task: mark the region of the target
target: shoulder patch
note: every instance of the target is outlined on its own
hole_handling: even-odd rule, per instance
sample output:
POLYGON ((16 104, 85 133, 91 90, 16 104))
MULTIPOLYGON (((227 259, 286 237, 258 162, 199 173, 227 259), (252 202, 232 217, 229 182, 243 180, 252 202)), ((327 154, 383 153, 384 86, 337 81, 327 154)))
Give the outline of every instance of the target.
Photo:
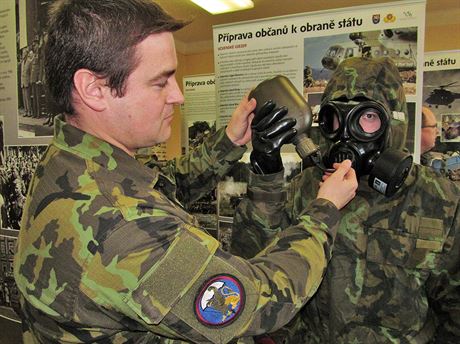
POLYGON ((195 299, 195 314, 200 323, 210 327, 220 327, 228 325, 237 319, 244 307, 245 299, 245 294, 242 285, 238 279, 231 275, 216 275, 205 282, 200 289, 195 299))

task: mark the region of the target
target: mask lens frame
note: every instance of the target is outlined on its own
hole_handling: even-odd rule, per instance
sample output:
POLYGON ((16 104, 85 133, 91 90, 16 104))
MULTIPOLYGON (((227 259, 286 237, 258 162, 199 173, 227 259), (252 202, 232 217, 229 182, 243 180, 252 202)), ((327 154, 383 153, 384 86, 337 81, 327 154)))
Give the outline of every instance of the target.
POLYGON ((340 133, 343 126, 343 119, 340 114, 340 110, 334 103, 330 102, 322 106, 318 114, 318 124, 321 132, 324 137, 330 140, 335 140, 340 133))
POLYGON ((389 123, 389 113, 387 109, 382 105, 376 102, 372 101, 365 101, 360 103, 351 111, 347 117, 347 122, 349 130, 351 136, 358 140, 362 142, 368 142, 376 140, 380 138, 386 131, 388 127, 389 123), (380 127, 376 130, 372 132, 368 132, 363 129, 360 123, 360 119, 362 115, 367 113, 371 113, 375 114, 379 116, 380 123, 380 127))

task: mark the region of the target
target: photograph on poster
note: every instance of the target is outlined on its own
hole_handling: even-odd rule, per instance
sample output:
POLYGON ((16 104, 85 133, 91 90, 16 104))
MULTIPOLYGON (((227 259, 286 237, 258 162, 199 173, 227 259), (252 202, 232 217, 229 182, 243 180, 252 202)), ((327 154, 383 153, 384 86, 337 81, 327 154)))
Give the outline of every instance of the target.
MULTIPOLYGON (((211 228, 212 224, 216 224, 217 202, 216 189, 206 195, 187 206, 187 210, 196 216, 201 226, 207 228, 211 228)), ((209 136, 216 132, 216 121, 197 120, 188 122, 188 147, 190 152, 201 144, 209 136)))
POLYGON ((47 14, 50 1, 31 0, 27 1, 18 1, 17 9, 21 13, 29 13, 25 18, 18 18, 25 21, 25 25, 17 25, 18 30, 17 34, 20 38, 17 54, 18 62, 18 110, 17 114, 18 132, 18 137, 23 138, 45 136, 52 136, 53 117, 57 114, 56 106, 49 93, 46 86, 44 66, 45 26, 47 19, 47 14), (18 29, 22 27, 26 27, 25 33, 18 29))
POLYGON ((6 146, 1 160, 0 173, 0 194, 2 198, 1 210, 2 228, 16 229, 19 230, 23 207, 26 197, 29 184, 37 166, 43 154, 47 147, 46 145, 37 145, 35 146, 6 146))
POLYGON ((216 132, 216 120, 195 120, 193 121, 189 121, 188 126, 188 141, 189 151, 192 150, 198 146, 203 142, 205 138, 211 135, 216 132))
POLYGON ((454 114, 447 113, 441 115, 442 130, 441 131, 441 142, 460 142, 460 113, 454 114))
POLYGON ((460 152, 460 141, 455 137, 458 131, 457 127, 460 120, 460 69, 443 69, 441 70, 430 70, 424 72, 423 99, 424 106, 428 107, 434 115, 438 124, 438 135, 436 139, 435 146, 431 151, 450 154, 450 152, 460 152))
POLYGON ((14 309, 19 309, 19 294, 16 283, 15 284, 13 273, 13 264, 15 249, 17 242, 17 231, 0 229, 0 306, 6 307, 10 307, 14 309))
POLYGON ((355 32, 343 34, 318 37, 309 37, 304 39, 304 78, 303 82, 305 94, 317 92, 323 92, 333 72, 342 61, 348 58, 365 56, 374 57, 387 57, 391 58, 399 70, 403 81, 406 95, 415 94, 416 90, 417 43, 417 27, 409 27, 407 28, 401 28, 360 32, 355 32))
POLYGON ((312 126, 318 126, 318 115, 320 108, 321 100, 323 93, 324 92, 312 92, 308 91, 310 92, 304 92, 304 95, 311 109, 313 117, 312 124, 312 126))

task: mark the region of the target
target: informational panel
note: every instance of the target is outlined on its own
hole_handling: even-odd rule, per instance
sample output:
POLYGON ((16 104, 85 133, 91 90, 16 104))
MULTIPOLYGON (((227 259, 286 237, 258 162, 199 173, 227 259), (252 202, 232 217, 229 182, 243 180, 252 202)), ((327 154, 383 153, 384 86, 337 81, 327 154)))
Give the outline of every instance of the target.
POLYGON ((192 149, 201 143, 206 136, 216 131, 216 108, 215 85, 215 79, 214 74, 204 74, 202 75, 185 76, 183 79, 183 88, 185 101, 182 110, 185 132, 183 146, 185 151, 192 149))
POLYGON ((460 50, 446 51, 429 52, 425 54, 423 92, 423 105, 427 107, 434 115, 436 119, 437 129, 437 135, 434 147, 422 156, 422 163, 431 166, 448 174, 456 180, 460 180, 460 50))
POLYGON ((3 116, 3 124, 6 142, 14 141, 17 135, 15 118, 18 107, 18 87, 16 45, 16 36, 15 1, 0 1, 0 116, 3 116))
POLYGON ((356 7, 270 18, 259 20, 214 26, 213 31, 218 119, 218 127, 224 125, 244 94, 263 80, 280 74, 287 76, 305 97, 314 110, 318 109, 322 93, 332 73, 339 63, 347 58, 355 56, 388 56, 394 61, 404 82, 405 92, 412 111, 409 115, 410 131, 408 149, 415 153, 418 148, 419 134, 415 129, 420 127, 420 116, 414 116, 420 111, 422 84, 417 81, 422 79, 425 8, 425 0, 403 1, 382 4, 356 7))

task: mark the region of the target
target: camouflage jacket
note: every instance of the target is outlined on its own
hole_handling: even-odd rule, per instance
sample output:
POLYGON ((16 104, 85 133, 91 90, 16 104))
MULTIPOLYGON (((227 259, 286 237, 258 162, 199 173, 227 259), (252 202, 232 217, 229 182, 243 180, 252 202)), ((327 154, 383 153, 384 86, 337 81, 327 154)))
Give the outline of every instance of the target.
POLYGON ((25 343, 151 343, 206 342, 225 343, 234 338, 274 330, 286 324, 315 291, 321 280, 331 253, 339 212, 329 201, 315 201, 300 215, 295 225, 279 234, 274 242, 256 257, 248 261, 222 251, 217 240, 197 227, 195 219, 184 211, 176 196, 176 185, 188 191, 177 194, 187 201, 212 188, 216 182, 242 154, 244 148, 235 147, 221 129, 201 149, 200 160, 193 154, 166 165, 164 174, 156 167, 146 167, 119 149, 57 119, 54 138, 37 169, 29 189, 20 231, 14 269, 15 279, 21 293, 25 343))
MULTIPOLYGON (((334 253, 322 283, 314 296, 291 323, 282 330, 270 335, 279 343, 459 343, 460 333, 460 194, 454 183, 445 178, 439 178, 428 168, 418 165, 414 165, 401 190, 389 199, 370 189, 365 178, 359 182, 357 195, 341 212, 343 213, 334 247, 334 253)), ((272 190, 283 183, 281 174, 272 177, 252 175, 248 189, 252 199, 245 199, 241 202, 234 219, 234 237, 232 243, 232 252, 248 259, 265 245, 283 228, 289 225, 301 209, 316 197, 320 175, 319 169, 308 168, 296 177, 288 187, 288 202, 282 202, 272 190)))

